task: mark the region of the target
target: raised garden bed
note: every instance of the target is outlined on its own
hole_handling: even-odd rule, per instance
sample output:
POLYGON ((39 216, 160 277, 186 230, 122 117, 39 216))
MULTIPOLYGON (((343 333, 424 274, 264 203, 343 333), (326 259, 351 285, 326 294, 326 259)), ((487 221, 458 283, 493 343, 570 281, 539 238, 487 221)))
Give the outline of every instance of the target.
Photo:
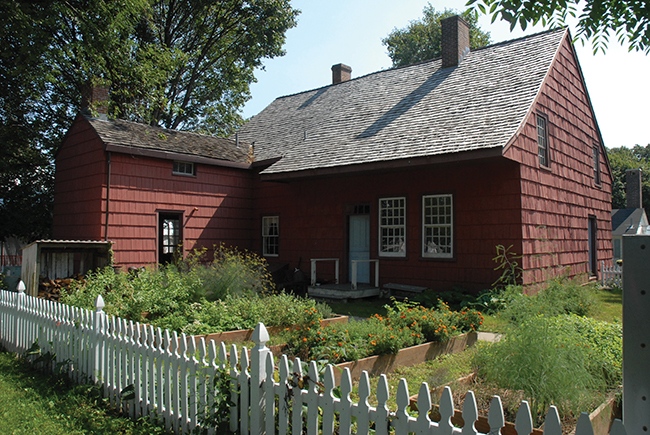
POLYGON ((468 347, 476 343, 479 335, 475 332, 470 332, 450 338, 447 342, 431 342, 402 349, 396 354, 372 356, 355 361, 345 362, 335 366, 341 370, 335 370, 335 382, 339 385, 343 369, 347 367, 350 371, 353 380, 358 380, 363 371, 367 371, 369 375, 377 375, 381 373, 389 373, 393 371, 398 367, 407 367, 422 363, 426 361, 432 360, 442 355, 462 352, 468 347))
MULTIPOLYGON (((214 341, 217 343, 223 342, 232 343, 237 343, 250 341, 253 333, 254 329, 249 329, 245 330, 227 331, 226 332, 192 336, 196 343, 203 337, 207 345, 210 341, 214 341)), ((337 315, 336 317, 321 320, 320 322, 321 326, 340 323, 347 323, 350 317, 346 316, 341 316, 337 315)), ((266 328, 270 336, 271 335, 276 334, 288 328, 294 328, 295 326, 272 326, 266 328)))

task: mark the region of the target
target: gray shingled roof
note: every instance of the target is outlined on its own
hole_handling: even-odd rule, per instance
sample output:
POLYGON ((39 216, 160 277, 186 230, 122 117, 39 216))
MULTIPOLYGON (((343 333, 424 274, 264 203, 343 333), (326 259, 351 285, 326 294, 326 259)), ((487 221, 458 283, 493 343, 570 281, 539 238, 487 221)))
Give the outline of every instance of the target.
MULTIPOLYGON (((612 209, 612 236, 619 236, 627 234, 637 234, 640 225, 647 225, 647 220, 644 208, 639 208, 635 209, 612 209)), ((645 234, 645 229, 643 229, 643 230, 645 234)))
POLYGON ((233 140, 219 137, 166 129, 117 119, 106 121, 94 118, 86 118, 104 143, 113 145, 136 148, 146 150, 151 150, 205 157, 214 159, 245 163, 248 157, 248 144, 241 143, 238 149, 233 140))
POLYGON ((505 146, 517 131, 539 90, 566 31, 554 30, 472 51, 458 67, 442 69, 440 59, 406 67, 377 72, 339 84, 278 98, 241 128, 239 137, 254 144, 256 161, 283 157, 264 173, 279 173, 437 155, 505 146))

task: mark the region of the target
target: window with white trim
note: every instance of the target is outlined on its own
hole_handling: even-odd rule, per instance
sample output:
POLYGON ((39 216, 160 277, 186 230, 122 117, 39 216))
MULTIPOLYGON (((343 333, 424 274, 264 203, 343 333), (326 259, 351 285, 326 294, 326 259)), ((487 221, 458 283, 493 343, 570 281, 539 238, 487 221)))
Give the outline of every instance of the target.
POLYGON ((264 216, 262 219, 262 230, 263 252, 264 256, 279 256, 279 216, 264 216))
POLYGON ((194 163, 190 162, 174 161, 173 164, 173 168, 172 173, 175 175, 183 175, 196 176, 196 168, 194 163))
POLYGON ((538 113, 536 117, 537 131, 538 155, 540 165, 548 167, 549 165, 548 140, 548 134, 547 119, 543 116, 538 113))
POLYGON ((406 253, 406 218, 405 197, 396 197, 394 198, 383 198, 379 200, 379 255, 384 256, 404 257, 406 253))
POLYGON ((451 194, 444 195, 431 195, 423 196, 423 203, 422 208, 423 216, 422 220, 423 228, 423 237, 422 256, 432 258, 453 258, 453 198, 451 194))

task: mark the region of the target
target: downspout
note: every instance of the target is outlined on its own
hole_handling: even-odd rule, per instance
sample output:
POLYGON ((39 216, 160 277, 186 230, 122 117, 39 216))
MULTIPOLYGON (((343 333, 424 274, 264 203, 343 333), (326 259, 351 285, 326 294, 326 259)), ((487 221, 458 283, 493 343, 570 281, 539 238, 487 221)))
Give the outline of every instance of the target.
POLYGON ((107 177, 106 200, 105 223, 105 241, 108 241, 109 217, 110 194, 111 176, 111 153, 112 152, 108 151, 107 166, 107 177))

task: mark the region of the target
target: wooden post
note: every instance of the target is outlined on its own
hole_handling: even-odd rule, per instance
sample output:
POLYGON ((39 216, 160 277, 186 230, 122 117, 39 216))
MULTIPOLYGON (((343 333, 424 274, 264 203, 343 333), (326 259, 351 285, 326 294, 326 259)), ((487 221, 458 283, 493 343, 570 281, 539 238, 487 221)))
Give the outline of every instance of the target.
POLYGON ((265 346, 269 339, 269 335, 265 326, 260 322, 253 332, 252 339, 255 344, 251 352, 251 359, 250 374, 251 378, 250 387, 250 402, 251 408, 255 409, 255 413, 251 413, 250 432, 252 435, 263 434, 265 429, 265 417, 266 413, 265 392, 263 387, 263 383, 266 378, 266 363, 270 350, 265 346))
POLYGON ((94 341, 94 355, 92 379, 95 384, 102 380, 104 368, 103 365, 103 351, 104 335, 103 337, 104 328, 103 328, 105 316, 103 309, 106 305, 101 294, 97 296, 95 304, 94 323, 94 333, 93 337, 94 341))
POLYGON ((14 332, 13 351, 18 353, 22 350, 26 350, 28 348, 20 349, 22 340, 24 337, 24 333, 21 329, 24 323, 21 320, 21 312, 24 305, 25 295, 25 290, 26 288, 24 283, 21 279, 17 285, 17 289, 18 293, 16 299, 16 306, 14 322, 14 332))

